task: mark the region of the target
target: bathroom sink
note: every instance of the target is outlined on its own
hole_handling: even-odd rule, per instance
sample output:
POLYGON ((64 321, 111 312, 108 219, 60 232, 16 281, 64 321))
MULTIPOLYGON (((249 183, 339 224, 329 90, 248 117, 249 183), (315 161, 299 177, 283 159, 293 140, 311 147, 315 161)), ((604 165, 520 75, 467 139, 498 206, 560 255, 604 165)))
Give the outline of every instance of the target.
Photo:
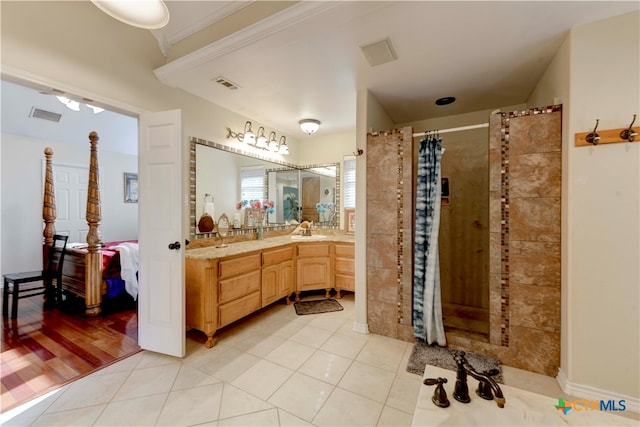
POLYGON ((301 235, 291 235, 291 239, 294 240, 317 240, 326 239, 327 235, 313 235, 309 236, 301 235))

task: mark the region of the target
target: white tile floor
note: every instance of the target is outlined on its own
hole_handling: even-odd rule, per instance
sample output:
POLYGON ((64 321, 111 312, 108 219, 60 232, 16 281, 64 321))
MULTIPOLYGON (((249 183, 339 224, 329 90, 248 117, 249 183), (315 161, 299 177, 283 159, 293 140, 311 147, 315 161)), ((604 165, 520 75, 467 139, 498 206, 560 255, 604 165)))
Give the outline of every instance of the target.
POLYGON ((187 341, 187 355, 183 360, 145 351, 68 385, 44 400, 7 421, 2 425, 83 425, 109 426, 160 425, 166 426, 191 425, 223 426, 362 425, 368 426, 379 425, 407 426, 411 424, 422 377, 405 371, 412 344, 372 334, 364 335, 352 331, 354 299, 352 293, 339 300, 345 309, 339 312, 302 316, 296 315, 293 305, 276 304, 218 333, 215 347, 210 349, 192 340, 187 341))
MULTIPOLYGON (((352 331, 354 302, 353 294, 347 294, 341 301, 344 311, 316 315, 297 316, 293 306, 278 303, 219 332, 215 347, 210 349, 193 340, 187 340, 187 357, 180 359, 144 351, 64 387, 22 412, 20 408, 3 415, 2 425, 11 426, 90 426, 180 426, 195 425, 218 426, 299 426, 303 425, 348 426, 411 426, 422 377, 405 371, 413 344, 373 334, 363 335, 352 331)), ((556 398, 563 395, 555 379, 503 366, 503 377, 506 384, 556 398)))

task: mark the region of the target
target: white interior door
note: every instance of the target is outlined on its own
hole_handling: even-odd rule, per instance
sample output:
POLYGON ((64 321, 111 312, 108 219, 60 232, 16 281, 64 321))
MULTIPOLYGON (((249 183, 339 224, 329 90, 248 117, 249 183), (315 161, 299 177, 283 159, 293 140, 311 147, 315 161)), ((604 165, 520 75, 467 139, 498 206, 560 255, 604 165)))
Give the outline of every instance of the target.
POLYGON ((179 357, 185 355, 185 315, 183 209, 182 205, 183 179, 183 140, 181 124, 181 109, 156 113, 144 114, 140 117, 139 160, 139 248, 140 254, 139 277, 138 325, 139 345, 144 349, 179 357))
POLYGON ((55 196, 56 198, 56 233, 69 236, 69 243, 86 243, 86 236, 88 232, 88 225, 86 221, 86 209, 87 191, 89 168, 85 166, 77 166, 65 165, 53 163, 55 196))

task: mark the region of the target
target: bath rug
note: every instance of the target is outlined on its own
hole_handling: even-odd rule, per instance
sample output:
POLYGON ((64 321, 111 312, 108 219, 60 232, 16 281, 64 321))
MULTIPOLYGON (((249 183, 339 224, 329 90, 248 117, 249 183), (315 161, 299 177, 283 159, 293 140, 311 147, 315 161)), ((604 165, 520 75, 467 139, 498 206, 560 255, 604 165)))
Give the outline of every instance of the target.
POLYGON ((321 300, 315 300, 298 302, 294 303, 294 307, 297 314, 300 315, 316 314, 329 312, 340 311, 344 309, 339 302, 334 299, 323 299, 321 300))
MULTIPOLYGON (((414 346, 408 362, 406 370, 411 373, 417 374, 423 376, 426 365, 431 365, 446 369, 455 371, 457 367, 453 358, 452 349, 435 345, 428 345, 423 342, 417 341, 414 346)), ((500 364, 498 360, 490 357, 465 351, 465 357, 475 370, 479 372, 492 369, 497 369, 501 372, 494 377, 497 383, 503 383, 500 364)))

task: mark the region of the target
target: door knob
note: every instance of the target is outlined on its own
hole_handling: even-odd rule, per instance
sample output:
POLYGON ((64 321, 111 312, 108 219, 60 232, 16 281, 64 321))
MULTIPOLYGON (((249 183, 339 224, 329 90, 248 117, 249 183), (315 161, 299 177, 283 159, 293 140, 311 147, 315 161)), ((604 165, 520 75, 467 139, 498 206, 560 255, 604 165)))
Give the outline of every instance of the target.
POLYGON ((178 250, 182 247, 181 246, 180 242, 176 241, 177 242, 171 243, 168 246, 168 248, 171 250, 178 250))

